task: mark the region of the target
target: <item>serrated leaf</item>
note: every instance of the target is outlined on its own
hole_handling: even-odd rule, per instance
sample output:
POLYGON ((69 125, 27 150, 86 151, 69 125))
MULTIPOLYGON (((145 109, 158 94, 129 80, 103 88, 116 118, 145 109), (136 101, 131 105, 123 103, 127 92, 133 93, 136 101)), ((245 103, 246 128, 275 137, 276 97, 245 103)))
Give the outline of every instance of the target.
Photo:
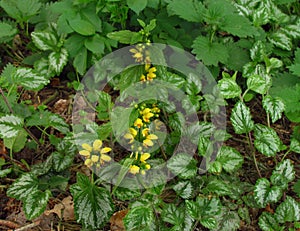
POLYGON ((226 99, 235 98, 235 97, 239 97, 242 91, 241 90, 241 89, 234 79, 224 78, 219 81, 218 82, 218 86, 220 90, 222 96, 226 99))
POLYGON ((148 0, 126 0, 128 7, 132 10, 138 15, 147 5, 148 0))
POLYGON ((13 39, 14 37, 18 32, 18 30, 11 25, 5 22, 0 22, 0 43, 7 42, 13 39))
POLYGON ((168 4, 167 8, 169 15, 177 15, 181 18, 191 22, 201 22, 202 20, 201 15, 204 12, 205 8, 202 3, 197 1, 191 0, 182 1, 180 0, 173 0, 168 4), (189 9, 188 11, 185 9, 189 9))
POLYGON ((49 83, 49 81, 46 77, 42 76, 37 73, 32 69, 28 68, 18 68, 16 71, 15 75, 12 78, 13 82, 16 84, 22 85, 25 89, 30 90, 40 90, 45 85, 49 83))
POLYGON ((24 201, 23 205, 24 211, 25 214, 27 219, 31 220, 37 217, 42 214, 45 210, 49 199, 51 197, 51 193, 48 189, 44 192, 40 191, 36 191, 28 195, 24 201))
POLYGON ((284 50, 288 50, 288 51, 292 50, 293 46, 291 38, 286 35, 285 33, 279 31, 272 34, 272 35, 268 37, 269 40, 273 45, 278 47, 284 50))
POLYGON ((66 49, 64 48, 63 48, 59 51, 61 52, 54 52, 50 53, 48 57, 49 61, 49 65, 50 71, 52 70, 56 72, 56 74, 60 74, 63 69, 63 67, 67 64, 68 60, 68 53, 66 49))
POLYGON ((239 101, 240 102, 236 103, 232 111, 230 119, 232 123, 234 129, 237 134, 247 133, 251 131, 254 127, 254 123, 252 120, 250 110, 243 102, 239 101))
POLYGON ((154 217, 154 215, 151 206, 147 206, 143 205, 141 206, 137 206, 129 210, 128 214, 127 214, 123 220, 126 230, 131 231, 139 230, 142 231, 151 231, 155 230, 154 217))
POLYGON ((276 208, 275 216, 279 223, 292 222, 294 221, 295 222, 300 220, 300 206, 298 202, 291 197, 289 196, 287 196, 285 200, 276 208))
POLYGON ((300 141, 294 138, 291 138, 290 150, 299 154, 300 154, 300 141))
POLYGON ((296 52, 295 50, 295 56, 294 63, 290 66, 288 67, 292 73, 298 76, 300 76, 300 48, 297 48, 296 52))
POLYGON ((189 73, 187 76, 186 86, 186 90, 187 94, 192 95, 196 95, 201 92, 202 88, 202 86, 201 77, 193 73, 189 73))
POLYGON ((114 208, 110 194, 105 188, 101 188, 91 183, 87 176, 79 173, 77 175, 77 183, 71 186, 71 192, 73 196, 74 200, 74 208, 77 221, 81 223, 85 228, 96 229, 100 228, 108 221, 114 210, 114 208))
POLYGON ((232 193, 232 191, 230 187, 226 181, 216 179, 212 179, 207 185, 205 189, 206 190, 211 193, 212 193, 216 194, 220 196, 231 195, 232 193))
POLYGON ((242 38, 244 37, 256 35, 257 33, 257 31, 255 27, 251 25, 250 21, 245 17, 238 14, 228 14, 224 16, 224 20, 222 26, 221 24, 221 29, 225 30, 226 31, 233 35, 238 36, 242 38))
POLYGON ((183 198, 184 199, 188 199, 192 196, 193 192, 193 187, 191 182, 189 181, 182 181, 178 182, 175 186, 174 184, 173 188, 177 195, 183 198))
POLYGON ((111 32, 107 34, 107 37, 111 39, 112 39, 124 44, 132 44, 143 41, 142 40, 142 36, 138 36, 139 34, 138 32, 134 32, 129 30, 120 30, 122 31, 111 32))
POLYGON ((6 147, 13 150, 14 152, 18 152, 22 150, 24 147, 27 140, 27 136, 28 136, 27 132, 23 129, 22 130, 21 128, 15 137, 8 138, 4 138, 4 143, 5 147, 6 147))
POLYGON ((230 209, 224 208, 223 207, 222 212, 217 218, 218 223, 218 227, 215 229, 212 230, 217 231, 234 231, 239 229, 240 227, 240 219, 237 213, 238 212, 232 211, 228 210, 230 209))
POLYGON ((20 177, 8 188, 7 193, 8 196, 11 197, 21 200, 23 200, 27 198, 31 194, 37 191, 38 189, 38 180, 36 176, 34 174, 30 173, 25 173, 20 177))
POLYGON ((254 141, 254 145, 258 151, 265 155, 269 157, 271 156, 275 156, 278 151, 279 153, 280 149, 281 141, 277 134, 273 129, 266 126, 260 124, 256 124, 254 128, 254 135, 255 139, 254 141))
POLYGON ((268 95, 264 97, 262 101, 262 104, 267 113, 269 113, 271 117, 272 122, 274 123, 279 119, 282 117, 282 112, 284 111, 285 107, 284 103, 281 98, 277 97, 273 97, 269 95, 268 95))
POLYGON ((294 180, 295 176, 294 166, 289 159, 286 159, 278 164, 274 170, 273 169, 272 175, 270 179, 273 185, 282 186, 284 183, 287 187, 287 184, 294 180))
POLYGON ((260 75, 255 74, 250 76, 247 79, 247 83, 248 89, 252 90, 260 94, 265 94, 268 90, 270 86, 269 85, 267 79, 260 75))
MULTIPOLYGON (((117 187, 115 191, 114 189, 114 194, 119 200, 123 201, 128 200, 132 200, 141 196, 141 193, 139 189, 132 189, 120 187, 117 187)), ((124 183, 123 181, 122 183, 124 183)))
POLYGON ((210 41, 208 37, 198 36, 193 42, 192 49, 193 47, 192 53, 196 54, 197 59, 201 60, 206 65, 212 65, 217 66, 218 62, 225 63, 226 63, 227 60, 229 56, 226 46, 220 43, 210 41))
POLYGON ((271 188, 270 182, 265 178, 261 178, 257 180, 254 189, 254 198, 255 198, 258 205, 262 208, 263 208, 269 203, 276 203, 281 198, 282 194, 282 192, 281 188, 277 186, 272 186, 271 188))
POLYGON ((96 29, 94 25, 87 20, 84 20, 80 18, 77 18, 73 19, 69 19, 68 21, 70 26, 73 30, 79 34, 86 36, 93 35, 96 33, 96 29))
POLYGON ((219 152, 216 160, 220 163, 221 163, 223 169, 227 172, 231 173, 237 171, 242 165, 244 160, 242 155, 235 149, 231 147, 223 146, 220 150, 219 152))
POLYGON ((198 196, 196 200, 197 201, 186 200, 186 207, 188 212, 191 216, 193 218, 196 220, 200 221, 201 224, 206 227, 210 229, 212 229, 216 227, 217 222, 215 217, 222 212, 221 211, 222 206, 219 199, 214 197, 211 199, 206 198, 202 198, 198 196))
POLYGON ((256 41, 250 50, 250 56, 253 61, 259 63, 257 62, 262 62, 266 56, 267 55, 266 48, 263 42, 261 41, 257 41, 257 43, 256 41))
POLYGON ((23 119, 17 116, 13 115, 6 115, 1 117, 0 118, 0 135, 4 138, 10 138, 15 137, 18 135, 19 131, 23 129, 23 127, 22 129, 24 123, 23 119))
POLYGON ((274 215, 271 214, 266 212, 263 212, 259 218, 259 220, 258 224, 260 228, 264 231, 279 231, 284 230, 284 227, 280 227, 276 219, 275 219, 274 215))
POLYGON ((180 178, 185 179, 189 179, 196 175, 197 169, 196 162, 197 161, 187 154, 183 153, 179 153, 169 159, 167 166, 175 175, 179 175, 180 178))
POLYGON ((52 153, 53 159, 53 166, 56 171, 59 172, 64 170, 71 166, 74 160, 75 153, 66 153, 58 152, 54 152, 52 153))
POLYGON ((32 40, 36 47, 44 51, 49 50, 54 50, 56 47, 58 42, 56 37, 53 33, 47 32, 32 32, 31 34, 32 40))
POLYGON ((97 34, 95 35, 90 38, 90 37, 84 40, 84 44, 87 49, 94 53, 98 54, 102 54, 104 53, 105 45, 105 39, 97 34))

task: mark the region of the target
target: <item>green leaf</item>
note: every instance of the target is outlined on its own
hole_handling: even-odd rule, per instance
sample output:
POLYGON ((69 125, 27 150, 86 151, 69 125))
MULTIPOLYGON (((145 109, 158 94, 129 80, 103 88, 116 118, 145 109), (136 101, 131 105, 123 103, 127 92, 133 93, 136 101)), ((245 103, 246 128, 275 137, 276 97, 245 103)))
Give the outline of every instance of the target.
POLYGON ((68 20, 69 24, 73 30, 79 34, 86 36, 93 35, 96 33, 96 29, 94 25, 87 20, 84 20, 80 18, 74 18, 76 19, 72 19, 68 20))
POLYGON ((84 75, 85 72, 87 67, 87 49, 85 47, 81 47, 81 48, 76 55, 73 62, 74 67, 75 67, 79 74, 84 75))
POLYGON ((265 45, 262 41, 258 41, 254 43, 254 44, 250 50, 250 56, 253 61, 258 63, 259 62, 265 61, 264 60, 267 55, 267 53, 265 45))
POLYGON ((208 37, 198 36, 194 41, 192 47, 193 48, 192 53, 196 54, 197 59, 201 60, 206 65, 212 65, 217 66, 218 62, 225 63, 226 63, 227 60, 229 56, 226 46, 220 43, 215 42, 211 43, 208 37))
POLYGON ((211 179, 205 188, 205 190, 209 192, 210 193, 216 194, 220 196, 224 196, 233 194, 232 193, 232 189, 231 191, 230 185, 227 184, 229 183, 223 180, 215 179, 211 179))
POLYGON ((81 223, 85 228, 96 229, 100 228, 108 221, 114 210, 113 203, 109 192, 104 188, 100 188, 93 184, 89 181, 88 177, 80 173, 77 173, 77 183, 71 186, 71 192, 73 196, 74 200, 74 208, 77 221, 81 223))
POLYGON ((31 34, 32 40, 36 47, 43 51, 50 50, 54 50, 57 46, 57 44, 58 42, 56 37, 53 33, 49 32, 32 32, 31 34))
POLYGON ((14 84, 19 84, 23 86, 26 90, 40 90, 45 85, 49 83, 49 81, 46 77, 42 76, 37 73, 32 69, 28 68, 18 68, 15 73, 12 77, 12 80, 14 84))
POLYGON ((182 1, 180 0, 173 0, 168 4, 167 8, 169 16, 170 15, 177 15, 181 18, 191 22, 201 22, 202 20, 201 16, 204 12, 205 8, 202 3, 197 1, 191 0, 182 1), (185 9, 189 9, 188 11, 185 9))
POLYGON ((5 177, 12 172, 13 169, 12 168, 8 168, 3 170, 0 169, 0 178, 5 177))
POLYGON ((85 47, 92 52, 98 54, 102 54, 104 53, 105 45, 105 40, 104 38, 99 36, 99 34, 97 34, 93 36, 86 39, 84 42, 85 47))
POLYGON ((31 220, 39 216, 45 211, 48 201, 51 196, 51 192, 48 190, 44 191, 46 192, 38 191, 36 191, 30 194, 25 198, 23 206, 26 217, 29 220, 31 220))
POLYGON ((273 123, 274 123, 279 119, 282 117, 282 112, 284 111, 285 107, 284 103, 282 99, 278 97, 273 97, 269 95, 268 95, 264 97, 262 101, 262 104, 267 113, 269 113, 273 123))
POLYGON ((11 197, 15 198, 19 200, 23 200, 30 196, 30 195, 38 190, 38 180, 36 176, 34 174, 30 173, 25 173, 20 177, 8 188, 7 193, 8 196, 11 197))
POLYGON ((196 95, 201 92, 202 88, 202 86, 201 77, 196 75, 193 73, 189 73, 187 76, 186 86, 186 90, 187 94, 192 95, 196 95))
POLYGON ((179 175, 180 178, 185 179, 189 179, 196 175, 197 169, 196 163, 197 164, 196 160, 187 154, 183 153, 179 153, 170 158, 167 164, 167 166, 175 175, 179 175))
POLYGON ((259 218, 259 220, 258 224, 260 228, 264 231, 279 231, 284 230, 284 227, 280 227, 277 221, 273 215, 267 212, 263 212, 259 218))
POLYGON ((274 203, 278 202, 282 195, 282 191, 280 187, 276 186, 270 186, 270 182, 265 178, 261 178, 257 180, 254 189, 254 198, 255 198, 257 203, 261 208, 265 208, 265 206, 269 203, 274 203))
POLYGON ((237 134, 247 133, 251 131, 254 127, 254 123, 251 118, 251 116, 250 109, 242 102, 240 101, 236 103, 232 111, 230 119, 232 123, 234 129, 237 134))
POLYGON ((136 66, 130 67, 124 70, 120 75, 121 76, 118 87, 122 90, 126 89, 127 88, 131 85, 137 82, 140 78, 144 71, 144 66, 142 65, 138 65, 136 66))
POLYGON ((49 61, 49 65, 50 71, 52 70, 56 72, 56 74, 60 74, 62 71, 64 66, 67 64, 68 60, 68 53, 66 49, 64 48, 63 48, 59 51, 61 52, 54 52, 50 53, 48 57, 49 61))
POLYGON ((148 0, 126 0, 128 7, 132 10, 138 15, 139 15, 139 14, 147 5, 148 0))
POLYGON ((191 216, 193 218, 196 220, 200 221, 201 224, 207 228, 211 229, 216 228, 217 222, 215 217, 222 212, 221 211, 222 206, 219 199, 214 197, 212 199, 204 198, 198 196, 196 200, 197 201, 186 200, 186 207, 188 212, 191 216))
POLYGON ((194 190, 191 182, 189 181, 182 181, 178 182, 175 186, 174 184, 173 188, 177 195, 183 198, 184 199, 189 199, 193 194, 193 190, 194 190))
POLYGON ((239 229, 240 227, 240 219, 236 211, 231 211, 227 208, 223 208, 222 211, 222 213, 217 217, 218 225, 218 227, 213 231, 234 231, 239 229))
POLYGON ((268 81, 264 77, 260 75, 255 74, 250 76, 247 79, 247 85, 248 89, 252 90, 260 94, 265 94, 268 90, 270 86, 269 85, 268 81))
POLYGON ((0 43, 8 42, 11 41, 18 32, 18 30, 12 25, 8 23, 4 22, 0 22, 0 43))
POLYGON ((291 38, 289 37, 284 33, 280 31, 278 31, 269 36, 268 38, 273 45, 278 47, 284 50, 288 50, 288 51, 292 50, 293 46, 291 38))
POLYGON ((122 187, 118 187, 114 190, 114 194, 119 200, 124 201, 128 200, 132 200, 141 196, 141 193, 139 189, 133 189, 135 190, 131 189, 133 190, 126 188, 122 187))
POLYGON ((290 71, 294 74, 298 76, 300 76, 300 48, 296 48, 298 49, 295 52, 295 56, 294 63, 290 66, 288 67, 290 71))
POLYGON ((76 154, 76 146, 74 145, 70 142, 64 140, 58 144, 57 151, 56 151, 52 153, 53 159, 53 166, 55 170, 55 171, 60 172, 66 169, 72 165, 74 158, 76 154))
POLYGON ((220 163, 221 163, 222 167, 226 172, 231 173, 232 173, 238 170, 242 165, 244 160, 242 155, 235 149, 231 147, 223 146, 222 147, 219 152, 216 160, 220 163))
POLYGON ((143 204, 141 206, 137 206, 129 210, 128 214, 127 214, 123 220, 125 227, 127 231, 137 231, 135 230, 144 231, 151 231, 155 230, 155 222, 154 224, 155 219, 151 206, 143 204))
POLYGON ((108 33, 107 36, 109 38, 117 41, 124 44, 134 44, 138 42, 142 42, 142 36, 137 32, 133 32, 129 30, 119 30, 121 31, 112 32, 108 33))
POLYGON ((289 196, 287 196, 285 200, 276 208, 275 216, 279 223, 291 222, 295 222, 300 220, 300 206, 298 202, 291 197, 289 196))
POLYGON ((300 196, 300 179, 298 179, 298 181, 294 184, 293 188, 294 192, 298 195, 299 198, 300 196))
POLYGON ((13 115, 6 115, 0 117, 0 135, 4 138, 10 138, 15 137, 18 135, 19 131, 23 129, 23 127, 22 129, 24 123, 23 119, 17 116, 13 115))
POLYGON ((17 134, 17 136, 9 138, 4 138, 4 143, 5 147, 6 147, 13 150, 14 152, 18 152, 22 150, 24 148, 27 141, 27 136, 28 136, 27 132, 23 129, 21 129, 17 134))
POLYGON ((220 90, 222 96, 226 99, 232 98, 239 97, 242 91, 241 90, 241 89, 234 79, 224 78, 218 81, 218 86, 220 90))
POLYGON ((287 189, 288 183, 289 183, 294 180, 295 176, 294 166, 289 159, 286 159, 278 164, 274 170, 273 169, 272 175, 270 179, 273 185, 276 185, 281 187, 285 189, 286 187, 287 189), (285 184, 285 188, 284 186, 285 184))
POLYGON ((299 154, 300 154, 300 141, 294 138, 291 138, 290 150, 299 154))
POLYGON ((254 141, 254 145, 258 151, 259 151, 263 154, 269 157, 271 156, 275 156, 278 151, 279 153, 280 149, 281 141, 280 139, 274 130, 274 129, 268 127, 260 124, 256 124, 254 130, 254 135, 255 139, 254 141))

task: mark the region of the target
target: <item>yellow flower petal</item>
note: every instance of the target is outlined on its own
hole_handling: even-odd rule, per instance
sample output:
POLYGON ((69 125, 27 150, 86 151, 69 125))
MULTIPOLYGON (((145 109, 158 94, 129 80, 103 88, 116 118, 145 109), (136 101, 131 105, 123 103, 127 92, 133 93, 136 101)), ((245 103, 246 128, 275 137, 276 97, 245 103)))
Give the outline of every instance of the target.
POLYGON ((95 163, 99 161, 99 156, 97 155, 92 155, 91 157, 91 161, 95 163))
POLYGON ((148 153, 143 153, 140 158, 141 163, 142 162, 146 162, 145 161, 150 158, 151 155, 148 153))
POLYGON ((153 142, 149 139, 145 139, 143 142, 144 145, 147 146, 153 146, 153 142))
POLYGON ((151 109, 149 108, 145 108, 142 112, 143 115, 147 114, 151 112, 151 109))
POLYGON ((86 159, 84 163, 85 165, 89 167, 93 165, 91 164, 93 164, 91 159, 86 159))
POLYGON ((90 156, 90 152, 86 150, 83 150, 79 151, 79 154, 86 157, 89 156, 90 156))
POLYGON ((100 150, 102 146, 102 141, 98 139, 94 141, 93 144, 93 150, 97 151, 101 151, 100 150))
POLYGON ((134 123, 134 127, 135 126, 139 128, 141 128, 143 124, 142 120, 139 118, 138 117, 134 123))
POLYGON ((149 69, 149 73, 152 73, 157 71, 156 67, 153 67, 149 69))
POLYGON ((101 156, 101 160, 106 161, 104 162, 109 162, 111 159, 111 157, 105 154, 102 154, 101 156))
POLYGON ((137 131, 133 128, 131 128, 129 129, 130 133, 130 135, 131 133, 134 138, 137 134, 137 131))
POLYGON ((144 138, 145 137, 148 136, 149 132, 149 128, 146 128, 142 130, 142 134, 144 138))
POLYGON ((146 164, 145 167, 148 171, 151 167, 150 164, 146 164))
POLYGON ((129 133, 126 133, 124 136, 124 138, 130 140, 134 139, 133 135, 129 133))
POLYGON ((153 140, 157 140, 158 138, 156 135, 152 134, 149 135, 145 138, 153 140))
POLYGON ((107 153, 111 151, 111 148, 107 147, 105 147, 101 149, 100 153, 102 154, 107 153))
POLYGON ((135 174, 139 173, 140 167, 139 167, 135 165, 131 165, 129 171, 131 173, 135 175, 135 174))
POLYGON ((92 152, 93 148, 88 144, 87 143, 83 143, 82 145, 82 149, 83 148, 88 151, 91 152, 92 152))
POLYGON ((145 175, 146 174, 145 170, 141 170, 141 175, 145 175))

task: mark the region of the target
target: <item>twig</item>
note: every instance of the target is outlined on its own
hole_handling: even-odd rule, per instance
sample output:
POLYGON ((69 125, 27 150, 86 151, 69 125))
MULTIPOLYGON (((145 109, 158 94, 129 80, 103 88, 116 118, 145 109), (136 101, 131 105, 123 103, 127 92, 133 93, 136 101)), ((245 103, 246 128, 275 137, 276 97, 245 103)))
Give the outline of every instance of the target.
MULTIPOLYGON (((15 114, 10 104, 1 87, 0 88, 0 92, 4 101, 8 108, 11 113, 11 114, 15 114)), ((34 136, 28 128, 24 125, 23 127, 25 130, 34 141, 40 146, 41 146, 41 144, 38 139, 34 136)))
POLYGON ((1 220, 0 218, 0 225, 8 227, 8 228, 15 229, 20 227, 20 225, 14 222, 6 220, 1 220))
POLYGON ((249 143, 251 150, 255 166, 258 174, 261 179, 262 177, 260 170, 259 170, 255 155, 255 149, 253 145, 251 135, 249 131, 248 136, 249 143))
POLYGON ((24 231, 30 228, 31 228, 35 227, 39 225, 41 221, 39 220, 37 221, 35 221, 32 223, 16 229, 13 231, 24 231))

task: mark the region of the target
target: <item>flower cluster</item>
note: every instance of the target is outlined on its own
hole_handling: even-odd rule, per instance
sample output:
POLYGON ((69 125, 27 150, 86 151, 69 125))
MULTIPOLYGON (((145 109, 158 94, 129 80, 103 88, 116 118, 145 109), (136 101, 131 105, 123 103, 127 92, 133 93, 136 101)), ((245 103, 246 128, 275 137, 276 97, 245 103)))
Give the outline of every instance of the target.
POLYGON ((92 146, 86 143, 83 143, 82 146, 83 150, 79 151, 79 154, 85 157, 85 165, 89 167, 90 167, 94 166, 99 167, 105 163, 105 162, 109 162, 111 159, 110 155, 105 154, 111 151, 111 148, 107 147, 103 147, 102 149, 103 142, 100 140, 98 139, 93 142, 92 146))
POLYGON ((142 74, 140 78, 140 81, 146 82, 147 81, 152 81, 155 77, 156 79, 156 74, 155 72, 157 71, 156 67, 151 67, 151 65, 149 64, 145 64, 145 72, 147 73, 142 74))
POLYGON ((131 154, 130 158, 134 158, 134 161, 132 165, 130 165, 129 172, 134 175, 138 173, 140 173, 143 175, 147 174, 146 173, 146 170, 148 170, 151 168, 150 164, 149 164, 145 161, 150 158, 151 155, 149 153, 145 153, 137 151, 136 152, 131 154))
POLYGON ((150 164, 146 163, 146 161, 151 155, 146 150, 154 145, 154 141, 158 139, 157 135, 153 134, 150 127, 152 121, 157 129, 160 125, 160 121, 157 119, 159 116, 160 110, 155 104, 149 105, 145 104, 135 106, 139 114, 138 118, 134 121, 133 126, 129 128, 128 132, 123 136, 128 142, 128 144, 131 144, 131 148, 134 150, 130 157, 130 158, 134 158, 134 163, 136 164, 131 165, 129 172, 133 174, 142 173, 140 174, 145 174, 145 171, 151 168, 150 164))

